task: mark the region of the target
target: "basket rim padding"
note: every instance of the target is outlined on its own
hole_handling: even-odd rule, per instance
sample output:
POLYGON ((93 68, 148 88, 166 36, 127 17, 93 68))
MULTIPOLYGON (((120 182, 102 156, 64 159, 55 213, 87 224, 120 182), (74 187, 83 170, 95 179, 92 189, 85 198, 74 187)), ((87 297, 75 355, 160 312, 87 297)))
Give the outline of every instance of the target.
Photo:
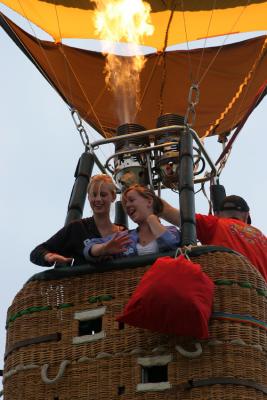
MULTIPOLYGON (((101 263, 93 262, 86 264, 71 266, 57 266, 51 269, 51 268, 39 273, 33 275, 26 283, 34 281, 50 280, 54 280, 87 274, 101 273, 113 270, 119 270, 127 268, 135 268, 146 265, 151 265, 160 257, 170 256, 174 258, 176 251, 167 251, 169 252, 164 252, 139 256, 126 257, 102 262, 101 263)), ((187 254, 191 257, 197 257, 204 254, 216 252, 223 252, 235 254, 244 258, 244 256, 233 250, 225 247, 215 246, 195 246, 190 249, 192 250, 187 250, 187 254)))

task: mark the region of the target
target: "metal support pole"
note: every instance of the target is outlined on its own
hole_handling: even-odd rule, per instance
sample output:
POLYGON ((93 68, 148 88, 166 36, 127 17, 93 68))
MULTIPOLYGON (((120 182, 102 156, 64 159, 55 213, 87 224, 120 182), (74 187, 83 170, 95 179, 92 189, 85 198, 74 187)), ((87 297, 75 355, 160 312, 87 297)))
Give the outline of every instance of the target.
POLYGON ((122 207, 122 203, 119 199, 115 204, 115 224, 124 225, 127 229, 128 227, 128 217, 124 210, 123 205, 122 207))
POLYGON ((218 183, 210 186, 210 194, 212 205, 213 211, 215 214, 219 212, 220 208, 220 205, 226 196, 226 194, 224 186, 218 183))
POLYGON ((179 196, 181 220, 181 234, 182 238, 181 243, 182 246, 193 245, 197 244, 195 220, 195 200, 194 189, 193 160, 193 143, 192 136, 189 129, 185 129, 181 131, 180 142, 179 171, 179 196))
POLYGON ((65 222, 65 226, 69 224, 73 220, 82 218, 84 206, 86 198, 88 184, 91 177, 92 172, 94 164, 94 158, 93 154, 88 153, 84 152, 81 156, 78 162, 75 173, 74 175, 76 179, 73 186, 68 206, 68 210, 65 222))

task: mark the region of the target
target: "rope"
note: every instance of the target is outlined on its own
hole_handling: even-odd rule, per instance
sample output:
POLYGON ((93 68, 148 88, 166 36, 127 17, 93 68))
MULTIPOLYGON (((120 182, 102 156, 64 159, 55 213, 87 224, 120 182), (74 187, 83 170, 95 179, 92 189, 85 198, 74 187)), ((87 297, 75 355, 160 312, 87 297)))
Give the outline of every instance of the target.
POLYGON ((57 7, 55 3, 55 0, 54 0, 54 4, 56 17, 57 21, 59 34, 60 42, 62 41, 62 35, 60 27, 58 14, 57 9, 57 7))
POLYGON ((208 213, 209 215, 212 214, 212 203, 207 194, 205 188, 205 183, 204 181, 201 185, 201 189, 200 189, 202 192, 208 203, 209 207, 209 211, 208 213))
MULTIPOLYGON (((196 83, 193 82, 192 69, 190 53, 189 52, 188 39, 184 11, 183 2, 182 0, 183 15, 184 25, 187 42, 188 55, 188 59, 190 72, 191 89, 194 84, 197 88, 199 92, 199 87, 204 78, 215 61, 222 48, 226 42, 238 21, 248 5, 250 0, 247 0, 247 3, 241 11, 237 18, 234 22, 229 32, 226 36, 222 44, 219 48, 215 55, 199 79, 199 75, 202 64, 206 42, 209 30, 210 30, 211 22, 213 16, 214 10, 216 4, 216 0, 214 0, 212 8, 212 12, 210 18, 207 31, 205 40, 199 64, 196 76, 196 83)), ((190 103, 186 115, 189 116, 189 111, 193 112, 194 117, 192 122, 194 123, 196 115, 195 109, 190 108, 190 103)), ((215 127, 212 125, 202 138, 204 138, 209 135, 210 131, 215 127)))
MULTIPOLYGON (((63 96, 64 91, 62 86, 61 86, 60 82, 57 78, 55 71, 50 61, 42 47, 40 39, 38 38, 32 25, 22 5, 20 0, 18 0, 20 6, 24 17, 27 21, 30 28, 33 34, 46 61, 54 76, 58 86, 59 87, 62 94, 63 96)), ((43 73, 48 81, 54 89, 58 94, 58 92, 51 80, 47 77, 45 71, 43 71, 42 67, 38 67, 42 69, 43 73)), ((22 45, 29 54, 35 65, 38 65, 34 59, 22 43, 21 42, 22 45)), ((64 96, 64 100, 70 107, 70 105, 65 97, 64 96)), ((17 37, 16 33, 13 31, 16 36, 17 37)))
POLYGON ((189 46, 189 43, 187 31, 185 17, 184 7, 184 3, 183 0, 181 2, 181 3, 183 19, 185 34, 187 47, 187 51, 188 57, 187 56, 189 68, 189 80, 192 84, 193 82, 192 64, 191 58, 189 46))
POLYGON ((240 12, 240 13, 234 22, 231 28, 229 33, 226 35, 225 36, 225 40, 224 38, 223 42, 216 53, 204 72, 199 81, 199 85, 203 81, 206 75, 214 62, 218 55, 221 51, 223 47, 226 43, 229 38, 229 37, 234 30, 234 28, 237 23, 241 17, 248 5, 250 1, 251 0, 247 0, 247 2, 243 9, 240 12))
POLYGON ((256 69, 256 68, 263 56, 267 47, 267 38, 266 38, 260 51, 260 52, 253 65, 246 77, 244 79, 235 95, 220 116, 210 127, 205 134, 204 137, 207 137, 209 134, 214 128, 214 127, 219 125, 219 124, 224 118, 232 108, 234 104, 239 98, 244 89, 249 83, 256 69))
POLYGON ((163 51, 159 53, 162 58, 163 66, 162 80, 161 81, 159 105, 159 115, 163 115, 163 95, 165 87, 166 81, 167 70, 166 65, 166 50, 168 42, 168 37, 170 28, 174 13, 177 4, 177 0, 173 0, 175 1, 172 1, 172 6, 171 11, 166 30, 165 35, 164 45, 162 50, 163 51))
MULTIPOLYGON (((70 77, 69 70, 70 69, 78 84, 88 104, 100 127, 103 136, 106 137, 103 127, 88 97, 86 93, 83 89, 81 84, 77 76, 74 72, 74 70, 67 57, 63 46, 60 46, 59 49, 62 55, 63 55, 66 74, 67 80, 68 85, 71 98, 73 98, 72 89, 70 82, 70 77), (68 65, 69 69, 67 68, 68 65)), ((54 0, 54 4, 56 17, 57 21, 60 40, 61 44, 62 42, 62 37, 58 14, 57 9, 57 7, 54 0)), ((92 135, 94 139, 94 135, 92 134, 92 135)), ((104 156, 106 155, 102 152, 104 156)), ((88 115, 87 113, 86 116, 88 115)))
POLYGON ((214 9, 216 6, 217 0, 214 0, 213 3, 212 9, 211 13, 207 30, 206 35, 204 42, 204 45, 202 49, 201 56, 199 63, 197 72, 196 77, 196 82, 200 81, 199 80, 199 77, 202 64, 205 50, 206 48, 207 39, 209 32, 211 24, 212 19, 213 17, 214 9))
MULTIPOLYGON (((70 81, 70 77, 69 72, 66 66, 66 61, 65 63, 64 61, 65 72, 67 79, 67 84, 69 88, 71 100, 71 101, 73 105, 73 96, 72 89, 70 81)), ((60 40, 61 44, 63 40, 60 26, 58 13, 57 11, 57 7, 54 0, 54 2, 55 12, 57 21, 59 34, 60 40)), ((65 61, 65 57, 64 60, 65 61)))
POLYGON ((224 157, 220 162, 219 167, 217 169, 217 176, 219 177, 221 175, 222 171, 224 168, 227 162, 232 150, 232 148, 229 148, 228 152, 227 153, 224 157))
POLYGON ((49 364, 44 364, 41 368, 41 377, 44 383, 49 384, 51 384, 57 382, 63 375, 65 371, 66 366, 70 364, 71 362, 68 360, 63 360, 60 365, 59 370, 57 374, 54 379, 49 379, 47 376, 47 371, 49 367, 49 364))
MULTIPOLYGON (((223 150, 216 162, 215 165, 219 165, 220 170, 222 170, 225 164, 224 160, 225 160, 228 153, 230 155, 232 147, 233 144, 244 125, 248 118, 250 113, 254 110, 261 100, 263 95, 264 95, 264 90, 262 90, 261 89, 259 97, 257 93, 257 95, 253 102, 249 108, 246 114, 241 121, 238 126, 228 143, 226 147, 223 150)), ((251 80, 249 84, 248 87, 251 83, 251 80)))
POLYGON ((188 261, 191 261, 189 256, 188 253, 190 253, 192 249, 193 246, 191 245, 187 245, 189 246, 178 247, 175 253, 174 259, 175 257, 176 259, 179 255, 183 255, 186 259, 187 258, 188 261))
MULTIPOLYGON (((33 34, 37 41, 44 57, 46 59, 47 63, 53 74, 62 94, 64 93, 63 87, 58 79, 54 69, 49 59, 43 49, 41 42, 37 36, 33 27, 22 5, 20 0, 18 0, 22 11, 23 15, 27 21, 31 30, 32 30, 33 34)), ((61 45, 58 43, 60 51, 63 55, 65 63, 65 67, 67 64, 70 68, 84 96, 92 111, 92 112, 96 119, 100 127, 101 132, 104 137, 106 137, 106 135, 102 125, 99 119, 94 110, 92 105, 87 96, 81 85, 77 76, 74 72, 61 45)), ((54 3, 55 7, 55 11, 57 20, 60 39, 62 39, 61 31, 59 21, 57 10, 55 2, 54 3)), ((71 98, 73 97, 70 83, 69 79, 70 77, 68 73, 68 68, 65 69, 71 98)), ((71 110, 72 106, 67 100, 64 95, 64 100, 68 105, 71 110)), ((57 91, 53 84, 47 76, 46 78, 54 89, 57 91)), ((35 66, 37 64, 33 58, 35 66)), ((46 76, 45 72, 42 73, 46 76)), ((92 134, 92 135, 94 139, 94 135, 92 134)), ((105 156, 103 152, 101 153, 105 156)))
MULTIPOLYGON (((68 85, 71 98, 73 99, 72 87, 70 81, 70 77, 69 70, 66 66, 72 67, 70 68, 72 72, 72 73, 76 80, 82 92, 92 111, 92 112, 96 119, 100 127, 103 136, 106 137, 103 127, 90 101, 85 92, 85 91, 82 90, 82 86, 69 61, 64 50, 64 46, 60 46, 59 49, 63 56, 67 80, 68 85)), ((62 37, 57 9, 57 7, 54 0, 55 11, 57 20, 57 21, 60 39, 61 43, 62 41, 62 37)), ((76 127, 78 130, 80 134, 83 144, 85 144, 84 139, 87 135, 85 128, 83 127, 84 132, 84 137, 80 132, 76 124, 76 127)), ((104 157, 106 158, 105 154, 101 147, 101 152, 104 157)), ((95 140, 95 137, 93 133, 92 132, 92 136, 95 140)), ((71 109, 71 113, 73 116, 73 109, 71 109)), ((88 146, 89 144, 89 138, 88 140, 88 146)), ((86 147, 85 145, 86 149, 88 149, 87 145, 86 147)), ((78 111, 76 110, 76 111, 78 115, 78 111)))
POLYGON ((137 114, 140 110, 143 103, 143 101, 145 97, 150 83, 154 75, 156 67, 157 66, 159 61, 159 57, 156 57, 153 65, 152 70, 148 79, 146 83, 144 88, 143 93, 140 99, 140 103, 138 109, 137 108, 136 112, 134 116, 134 119, 136 119, 137 114))
POLYGON ((180 345, 176 345, 175 347, 178 352, 185 357, 191 359, 199 357, 202 353, 202 347, 200 343, 198 342, 196 343, 194 343, 196 350, 191 352, 186 350, 180 345))
MULTIPOLYGON (((66 55, 62 46, 60 46, 60 50, 66 61, 71 71, 72 72, 81 91, 91 110, 92 113, 96 119, 99 125, 103 137, 107 138, 107 136, 101 123, 94 109, 92 104, 89 99, 78 78, 70 62, 66 56, 66 55)), ((86 118, 88 115, 88 111, 85 116, 86 118)))

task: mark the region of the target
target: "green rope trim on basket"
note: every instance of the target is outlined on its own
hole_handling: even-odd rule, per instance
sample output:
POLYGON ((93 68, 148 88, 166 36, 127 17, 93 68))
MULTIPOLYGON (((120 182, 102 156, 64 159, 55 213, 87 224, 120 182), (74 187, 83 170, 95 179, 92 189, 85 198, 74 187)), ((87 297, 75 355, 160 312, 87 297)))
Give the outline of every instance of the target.
POLYGON ((74 305, 73 303, 63 303, 61 304, 60 304, 56 307, 59 309, 63 309, 71 307, 75 306, 74 305))
POLYGON ((261 289, 256 289, 257 293, 262 296, 267 297, 267 290, 261 289))
POLYGON ((250 282, 246 281, 239 281, 227 279, 218 279, 214 281, 215 285, 220 286, 230 286, 234 284, 237 284, 239 287, 244 288, 255 289, 258 294, 258 295, 262 296, 267 297, 267 290, 254 287, 250 282))
POLYGON ((110 301, 114 298, 113 297, 112 295, 100 295, 98 296, 91 296, 88 298, 88 302, 91 303, 93 303, 105 301, 110 301))
MULTIPOLYGON (((9 316, 7 319, 6 325, 6 329, 7 329, 10 323, 15 321, 18 318, 24 315, 30 314, 43 311, 52 310, 52 306, 32 306, 28 308, 20 311, 14 314, 9 316)), ((93 303, 105 301, 110 301, 114 298, 112 297, 114 296, 106 294, 108 295, 103 295, 93 296, 89 297, 88 301, 89 303, 93 303)), ((56 306, 57 309, 66 309, 74 306, 74 304, 72 303, 63 303, 56 306)))
POLYGON ((28 308, 20 311, 15 314, 11 315, 7 320, 6 327, 8 327, 9 323, 12 322, 13 322, 18 318, 24 315, 31 314, 37 312, 45 311, 53 309, 52 308, 52 306, 32 306, 28 308))

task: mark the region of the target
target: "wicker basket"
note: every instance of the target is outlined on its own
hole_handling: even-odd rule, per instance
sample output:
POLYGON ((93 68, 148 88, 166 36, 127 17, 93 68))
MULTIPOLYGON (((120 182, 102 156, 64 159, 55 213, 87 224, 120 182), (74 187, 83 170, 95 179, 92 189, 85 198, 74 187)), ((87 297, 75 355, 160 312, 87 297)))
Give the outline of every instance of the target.
POLYGON ((122 310, 148 266, 114 269, 105 272, 85 271, 82 275, 52 279, 30 280, 16 296, 8 311, 6 352, 4 371, 4 400, 70 400, 149 399, 247 400, 267 398, 267 377, 266 370, 267 328, 266 285, 260 274, 243 257, 231 252, 198 247, 190 256, 194 262, 200 263, 203 269, 216 284, 213 315, 210 321, 210 339, 199 343, 175 336, 163 335, 117 323, 115 318, 122 310), (80 329, 84 321, 98 319, 102 325, 95 334, 86 334, 80 329), (160 381, 145 377, 151 365, 159 373, 166 376, 160 381))

